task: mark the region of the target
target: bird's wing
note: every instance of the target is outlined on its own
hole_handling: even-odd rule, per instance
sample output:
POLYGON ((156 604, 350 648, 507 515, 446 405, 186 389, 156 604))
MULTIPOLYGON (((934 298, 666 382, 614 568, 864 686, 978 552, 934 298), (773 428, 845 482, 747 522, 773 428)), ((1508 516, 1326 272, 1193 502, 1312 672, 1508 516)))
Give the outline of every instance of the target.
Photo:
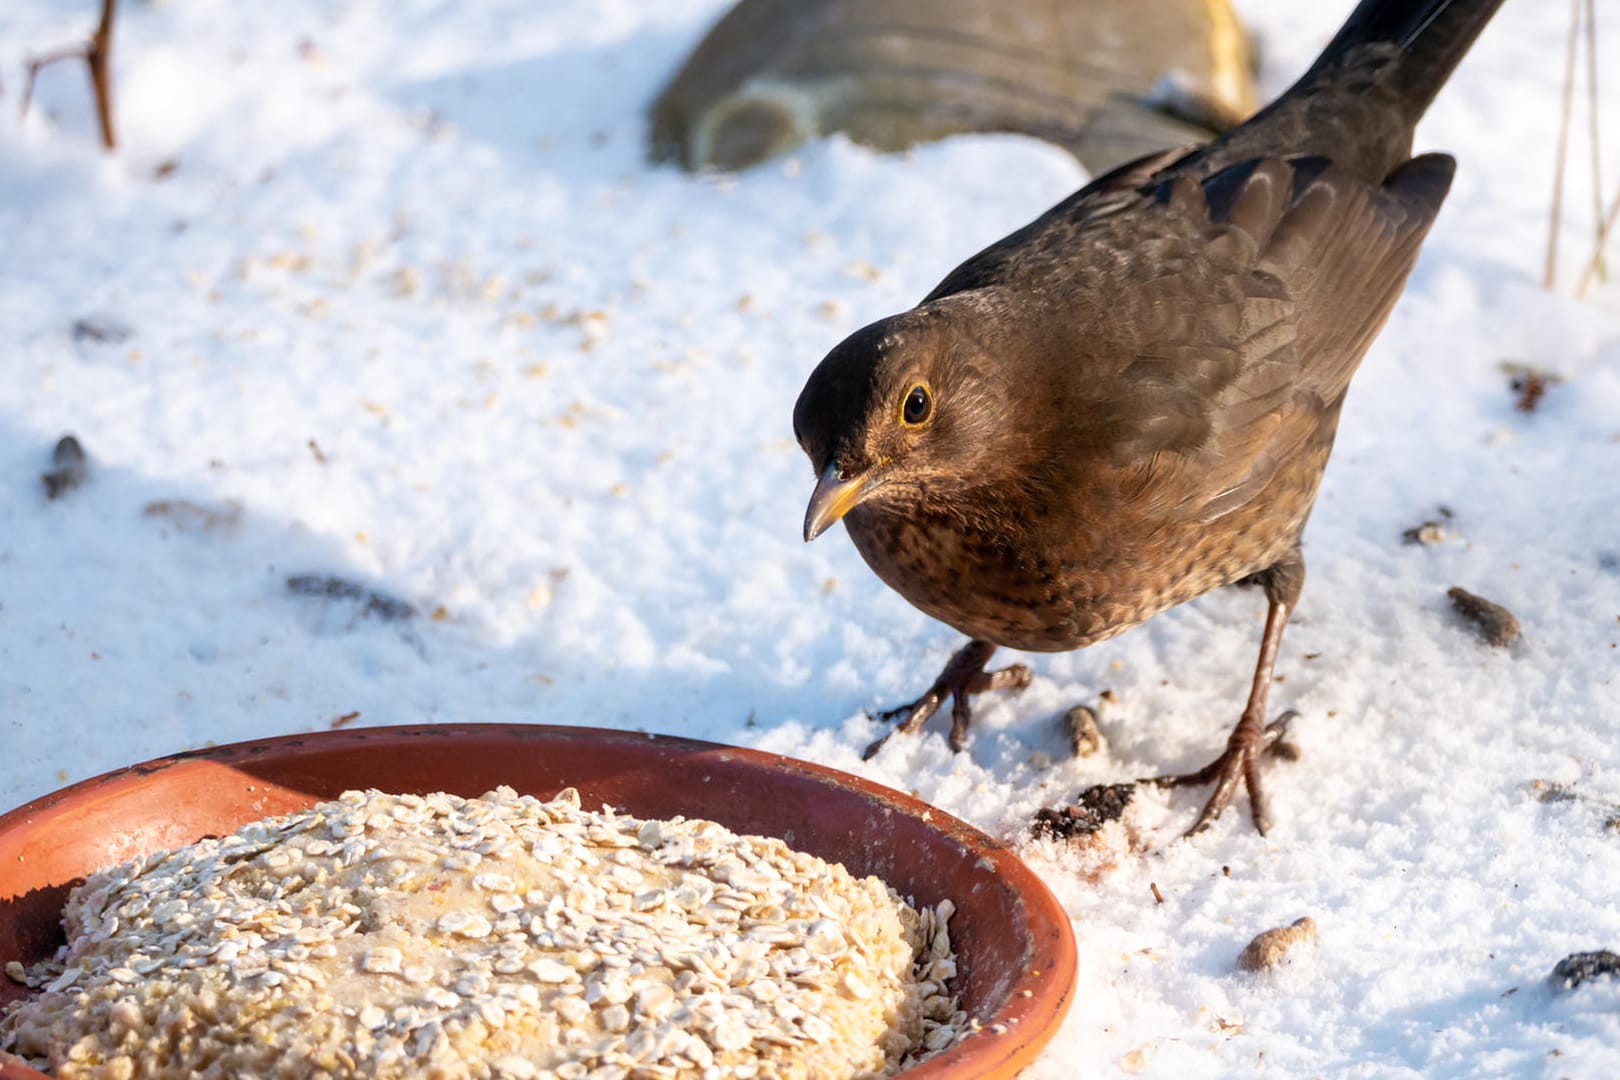
MULTIPOLYGON (((1082 359, 1067 372, 1076 438, 1108 457, 1114 490, 1167 519, 1213 521, 1252 501, 1302 446, 1332 425, 1352 373, 1392 308, 1450 182, 1452 159, 1432 154, 1411 161, 1376 188, 1321 157, 1255 159, 1201 180, 1170 170, 1139 190, 1136 204, 1078 225, 1069 239, 1088 265, 1069 268, 1070 300, 1078 309, 1071 352, 1082 359)), ((1061 252, 1039 249, 1002 264, 1003 282, 1015 288, 1049 272, 1061 252)))
POLYGON ((1197 147, 1184 146, 1149 154, 1119 166, 1090 183, 1055 206, 1028 225, 1012 233, 963 262, 923 299, 922 304, 1002 282, 1036 269, 1028 264, 1032 257, 1040 264, 1043 254, 1062 249, 1070 239, 1086 227, 1140 201, 1141 189, 1161 172, 1192 153, 1197 147))

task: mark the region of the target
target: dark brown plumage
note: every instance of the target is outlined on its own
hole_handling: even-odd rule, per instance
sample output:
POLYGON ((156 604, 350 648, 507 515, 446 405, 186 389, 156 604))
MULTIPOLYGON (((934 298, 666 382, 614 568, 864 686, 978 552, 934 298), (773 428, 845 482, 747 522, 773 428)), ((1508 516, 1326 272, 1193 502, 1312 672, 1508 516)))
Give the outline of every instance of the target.
POLYGON ((1258 829, 1268 827, 1259 776, 1267 692, 1281 632, 1304 583, 1300 538, 1326 465, 1349 380, 1397 299, 1451 182, 1454 164, 1447 155, 1410 156, 1413 126, 1501 0, 1364 0, 1305 77, 1258 116, 1202 149, 1167 151, 1118 168, 956 269, 915 308, 859 330, 830 353, 813 372, 794 409, 795 433, 820 476, 805 522, 808 540, 842 517, 858 550, 881 579, 919 608, 973 638, 896 729, 910 733, 953 696, 952 746, 963 743, 972 693, 1027 683, 1028 669, 983 670, 996 646, 1057 652, 1092 644, 1219 586, 1253 576, 1265 589, 1270 608, 1250 700, 1221 757, 1202 773, 1165 782, 1214 782, 1217 787, 1193 831, 1207 827, 1244 782, 1258 829))

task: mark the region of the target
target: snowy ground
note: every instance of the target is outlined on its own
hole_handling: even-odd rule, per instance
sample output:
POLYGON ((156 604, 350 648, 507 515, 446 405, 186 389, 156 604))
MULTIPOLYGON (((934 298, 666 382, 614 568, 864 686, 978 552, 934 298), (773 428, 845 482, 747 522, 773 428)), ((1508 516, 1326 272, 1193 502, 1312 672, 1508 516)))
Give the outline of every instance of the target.
MULTIPOLYGON (((90 0, 7 0, 0 31, 0 808, 118 765, 207 743, 357 724, 450 720, 594 723, 690 734, 797 754, 907 789, 1002 836, 1086 786, 1205 762, 1240 710, 1260 632, 1263 598, 1227 589, 1082 653, 1037 658, 1030 690, 982 704, 970 751, 952 758, 937 727, 863 765, 858 752, 876 733, 860 710, 914 696, 960 641, 879 586, 838 530, 808 548, 798 537, 811 471, 791 439, 790 408, 808 370, 848 330, 914 302, 956 261, 1042 210, 1084 180, 1061 152, 1023 138, 965 138, 889 159, 834 141, 732 179, 695 179, 642 162, 643 107, 721 6, 718 0, 132 2, 117 28, 120 156, 98 153, 80 68, 51 69, 25 122, 15 108, 23 55, 79 38, 93 21, 90 0), (337 573, 410 600, 422 614, 402 624, 287 592, 288 574, 337 573), (1065 761, 1056 716, 1103 693, 1104 755, 1065 761), (52 503, 37 480, 67 430, 89 449, 93 479, 52 503), (75 340, 81 318, 124 341, 75 340)), ((1543 978, 1566 953, 1620 942, 1620 722, 1620 285, 1570 295, 1592 237, 1590 173, 1578 124, 1560 292, 1539 288, 1567 6, 1511 0, 1418 133, 1420 146, 1458 154, 1459 180, 1407 294, 1353 389, 1307 545, 1311 581, 1283 647, 1274 704, 1299 709, 1300 760, 1272 771, 1273 834, 1262 840, 1239 815, 1194 842, 1177 840, 1203 795, 1142 793, 1111 869, 1046 844, 1024 851, 1075 916, 1082 982, 1066 1026, 1033 1075, 1119 1070, 1147 1075, 1620 1076, 1620 980, 1557 995, 1543 978), (1310 914, 1321 941, 1269 976, 1238 974, 1233 958, 1255 932, 1310 914), (1444 590, 1458 583, 1509 606, 1526 628, 1513 650, 1488 649, 1451 614, 1444 590), (1564 376, 1533 415, 1514 411, 1502 361, 1536 363, 1564 376), (1442 544, 1404 546, 1400 534, 1445 507, 1455 513, 1442 544), (1540 799, 1536 780, 1565 784, 1577 799, 1540 799)), ((1251 0, 1241 7, 1264 38, 1267 90, 1286 84, 1350 5, 1251 0)), ((1605 70, 1606 193, 1620 177, 1620 78, 1605 70)), ((1620 20, 1609 20, 1598 55, 1620 55, 1620 20)))

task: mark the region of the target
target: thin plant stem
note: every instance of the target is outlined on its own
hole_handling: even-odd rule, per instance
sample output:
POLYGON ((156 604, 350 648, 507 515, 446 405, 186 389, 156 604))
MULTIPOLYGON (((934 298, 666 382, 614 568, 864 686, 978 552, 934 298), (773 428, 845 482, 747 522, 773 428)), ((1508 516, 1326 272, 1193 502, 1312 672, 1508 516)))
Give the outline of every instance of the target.
POLYGON ((1573 94, 1575 69, 1583 0, 1572 0, 1570 27, 1566 50, 1565 76, 1563 88, 1559 133, 1557 142, 1554 187, 1551 207, 1543 282, 1544 288, 1552 289, 1556 279, 1558 233, 1561 223, 1563 186, 1573 94))
POLYGON ((113 119, 111 83, 111 63, 112 33, 118 0, 102 0, 101 16, 96 29, 85 45, 55 51, 29 61, 20 101, 20 114, 26 116, 40 69, 66 59, 84 59, 88 67, 103 146, 110 151, 117 147, 113 119))
POLYGON ((1620 190, 1618 190, 1600 221, 1599 230, 1599 243, 1583 272, 1576 289, 1576 297, 1584 296, 1594 278, 1598 276, 1603 260, 1603 246, 1607 237, 1615 227, 1620 216, 1620 190))
POLYGON ((1593 211, 1596 230, 1595 245, 1596 253, 1595 272, 1600 277, 1606 276, 1603 261, 1603 252, 1609 225, 1605 217, 1602 198, 1601 144, 1599 106, 1595 0, 1586 0, 1585 17, 1590 154, 1591 158, 1593 211))

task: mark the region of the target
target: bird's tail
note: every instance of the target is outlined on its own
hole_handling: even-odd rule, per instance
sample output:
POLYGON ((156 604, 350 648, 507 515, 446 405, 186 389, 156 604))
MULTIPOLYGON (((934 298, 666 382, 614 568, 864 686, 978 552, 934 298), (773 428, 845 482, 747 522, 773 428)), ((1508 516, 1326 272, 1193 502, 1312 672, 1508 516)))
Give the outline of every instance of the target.
POLYGON ((1503 0, 1362 0, 1299 83, 1303 88, 1344 65, 1368 46, 1398 49, 1401 55, 1394 72, 1400 86, 1399 99, 1410 123, 1416 124, 1503 0))

